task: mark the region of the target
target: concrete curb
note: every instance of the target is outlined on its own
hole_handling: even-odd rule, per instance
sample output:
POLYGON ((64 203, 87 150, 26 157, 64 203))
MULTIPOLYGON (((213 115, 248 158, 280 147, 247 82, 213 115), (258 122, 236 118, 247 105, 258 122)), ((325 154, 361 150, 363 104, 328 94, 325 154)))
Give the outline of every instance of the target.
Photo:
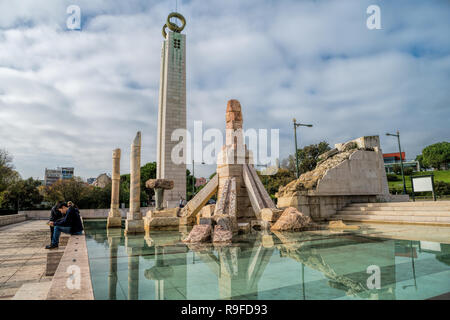
POLYGON ((91 280, 89 263, 85 235, 71 235, 63 256, 53 277, 51 286, 46 300, 94 300, 93 290, 91 280))

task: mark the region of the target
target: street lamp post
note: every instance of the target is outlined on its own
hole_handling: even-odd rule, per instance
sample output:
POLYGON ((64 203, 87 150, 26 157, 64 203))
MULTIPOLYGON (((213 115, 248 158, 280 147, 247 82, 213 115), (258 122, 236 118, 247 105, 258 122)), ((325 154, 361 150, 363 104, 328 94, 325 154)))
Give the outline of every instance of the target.
POLYGON ((401 172, 403 183, 403 194, 406 194, 406 186, 404 174, 403 160, 401 148, 400 139, 400 134, 398 130, 397 130, 396 134, 394 134, 386 133, 386 136, 392 136, 397 137, 399 150, 400 158, 401 172))
POLYGON ((192 193, 194 197, 195 189, 195 177, 194 160, 192 160, 192 171, 193 169, 192 176, 193 176, 192 183, 192 193))
POLYGON ((297 123, 295 117, 293 120, 294 131, 295 145, 296 169, 296 175, 298 179, 299 177, 299 169, 298 158, 298 154, 297 149, 298 151, 297 142, 297 127, 303 126, 307 127, 311 127, 314 125, 310 124, 305 124, 297 123))

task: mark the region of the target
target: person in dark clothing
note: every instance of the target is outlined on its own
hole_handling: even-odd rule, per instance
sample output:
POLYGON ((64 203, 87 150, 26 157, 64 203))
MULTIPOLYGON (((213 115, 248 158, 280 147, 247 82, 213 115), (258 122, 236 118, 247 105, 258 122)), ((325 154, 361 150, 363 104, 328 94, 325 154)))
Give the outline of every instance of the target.
POLYGON ((69 205, 65 203, 61 203, 58 207, 59 211, 63 214, 65 214, 64 218, 59 219, 55 222, 50 222, 51 225, 54 225, 54 229, 52 241, 51 245, 46 246, 46 249, 58 248, 60 236, 61 232, 74 235, 78 235, 82 234, 83 228, 78 208, 74 206, 67 207, 69 205))
MULTIPOLYGON (((58 207, 61 202, 58 202, 51 210, 51 215, 49 221, 49 222, 53 222, 53 223, 62 218, 62 214, 61 213, 58 209, 58 207)), ((50 241, 53 238, 54 226, 50 225, 50 241)))

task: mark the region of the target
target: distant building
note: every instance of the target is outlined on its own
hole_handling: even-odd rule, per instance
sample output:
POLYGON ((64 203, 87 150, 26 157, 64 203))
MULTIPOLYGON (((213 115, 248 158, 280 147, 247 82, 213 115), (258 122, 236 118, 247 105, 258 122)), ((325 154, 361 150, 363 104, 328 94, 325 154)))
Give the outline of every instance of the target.
POLYGON ((59 167, 56 169, 49 169, 45 168, 44 180, 44 184, 45 186, 49 186, 53 184, 57 181, 61 179, 69 179, 73 178, 74 172, 74 168, 72 167, 59 167))
POLYGON ((400 165, 401 160, 402 158, 404 168, 410 167, 415 171, 420 171, 420 166, 418 161, 414 160, 406 160, 405 153, 406 152, 401 152, 401 158, 400 157, 400 153, 398 152, 396 153, 391 153, 383 154, 384 165, 387 173, 393 173, 393 168, 395 164, 400 165))
POLYGON ((74 174, 74 168, 72 167, 62 167, 61 170, 62 179, 69 179, 73 178, 74 174))
POLYGON ((88 184, 91 185, 96 181, 96 178, 88 178, 87 181, 88 184))
POLYGON ((111 176, 110 178, 106 173, 102 173, 104 174, 99 175, 92 184, 92 185, 97 187, 104 188, 109 184, 112 182, 111 176))

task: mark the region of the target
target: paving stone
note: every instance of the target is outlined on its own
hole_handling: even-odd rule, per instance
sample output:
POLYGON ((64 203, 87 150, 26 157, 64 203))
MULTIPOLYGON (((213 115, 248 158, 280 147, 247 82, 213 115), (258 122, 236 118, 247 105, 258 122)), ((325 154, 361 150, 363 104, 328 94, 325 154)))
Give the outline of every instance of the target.
POLYGON ((0 250, 1 254, 0 259, 0 299, 12 299, 20 287, 28 283, 35 283, 44 279, 49 280, 45 276, 47 250, 44 246, 50 243, 49 228, 44 220, 33 220, 6 226, 0 227, 0 250))

